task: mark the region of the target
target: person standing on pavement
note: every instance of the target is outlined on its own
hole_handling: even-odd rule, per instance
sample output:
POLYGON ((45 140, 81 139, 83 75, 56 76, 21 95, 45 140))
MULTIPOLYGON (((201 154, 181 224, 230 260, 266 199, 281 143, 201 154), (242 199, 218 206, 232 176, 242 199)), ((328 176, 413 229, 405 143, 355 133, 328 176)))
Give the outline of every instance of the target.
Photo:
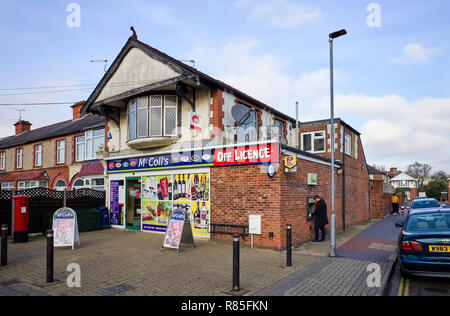
POLYGON ((398 215, 399 209, 399 199, 396 193, 394 193, 391 198, 392 210, 392 214, 394 215, 398 215))
POLYGON ((315 240, 312 241, 315 242, 320 242, 325 241, 326 234, 326 230, 325 226, 329 224, 328 220, 327 211, 327 205, 325 201, 318 195, 317 195, 313 197, 316 202, 314 210, 311 214, 311 217, 314 217, 315 227, 315 240), (321 239, 319 239, 319 231, 321 231, 321 239))

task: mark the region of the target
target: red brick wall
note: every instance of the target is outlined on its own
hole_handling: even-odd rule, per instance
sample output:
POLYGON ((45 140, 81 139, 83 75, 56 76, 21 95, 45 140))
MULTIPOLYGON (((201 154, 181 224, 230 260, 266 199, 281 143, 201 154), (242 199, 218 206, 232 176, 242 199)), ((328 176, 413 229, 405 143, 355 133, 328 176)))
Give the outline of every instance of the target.
POLYGON ((211 138, 222 136, 218 134, 224 132, 223 120, 224 116, 223 107, 224 104, 223 91, 219 89, 215 89, 217 90, 212 91, 211 98, 212 96, 212 103, 210 109, 212 112, 212 116, 210 120, 211 125, 212 123, 213 129, 211 133, 211 138))
POLYGON ((391 206, 390 199, 392 195, 387 193, 383 193, 383 186, 384 182, 382 178, 381 180, 371 180, 371 197, 370 216, 371 218, 382 219, 391 212, 391 206))
MULTIPOLYGON (((248 215, 253 214, 262 214, 262 236, 254 236, 254 247, 281 249, 285 247, 286 225, 291 223, 292 227, 294 246, 314 239, 314 222, 307 222, 307 196, 319 194, 325 199, 328 207, 328 217, 331 218, 331 167, 325 164, 299 159, 297 173, 284 173, 284 168, 280 167, 274 178, 269 178, 263 165, 232 166, 211 168, 211 223, 216 223, 242 225, 248 225, 248 215), (307 186, 307 177, 308 173, 318 174, 318 186, 307 186), (274 237, 269 239, 269 232, 273 232, 274 237)), ((369 207, 364 199, 368 192, 368 179, 362 188, 357 188, 354 194, 351 190, 351 199, 356 202, 347 209, 347 225, 359 223, 369 219, 369 207)), ((335 209, 337 230, 341 230, 343 226, 342 211, 342 176, 335 173, 335 209)), ((231 236, 221 235, 212 235, 213 239, 231 240, 231 236)), ((355 180, 350 178, 354 186, 358 186, 359 178, 355 180)), ((250 236, 241 242, 250 245, 250 236)), ((331 228, 328 224, 327 231, 331 228)))

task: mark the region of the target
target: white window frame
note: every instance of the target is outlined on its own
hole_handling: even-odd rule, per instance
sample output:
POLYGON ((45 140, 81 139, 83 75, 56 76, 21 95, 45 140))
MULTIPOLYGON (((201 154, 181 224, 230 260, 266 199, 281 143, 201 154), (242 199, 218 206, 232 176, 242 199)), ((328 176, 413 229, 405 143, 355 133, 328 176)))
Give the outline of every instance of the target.
POLYGON ((48 184, 47 181, 31 180, 26 180, 24 181, 19 181, 18 184, 18 189, 21 190, 35 188, 41 187, 46 188, 48 184), (26 185, 29 184, 28 186, 26 185))
POLYGON ((301 147, 303 151, 306 151, 312 153, 325 153, 326 151, 326 134, 324 130, 319 130, 321 131, 317 131, 302 133, 301 136, 301 141, 302 145, 301 147), (311 135, 311 150, 308 151, 304 149, 304 135, 311 135), (323 139, 324 145, 324 149, 320 151, 316 151, 315 148, 315 140, 317 139, 323 139), (321 137, 315 135, 319 133, 323 134, 322 135, 321 137))
POLYGON ((0 153, 0 170, 5 170, 6 168, 6 152, 4 151, 0 153))
POLYGON ((84 135, 80 135, 75 137, 75 161, 80 162, 98 159, 97 150, 94 146, 96 140, 100 139, 104 142, 101 143, 104 145, 105 133, 105 128, 101 129, 98 129, 86 131, 84 135), (82 160, 79 160, 78 154, 79 154, 78 148, 80 144, 83 146, 84 152, 82 160), (96 136, 94 135, 96 131, 101 131, 103 132, 96 136), (92 155, 88 156, 88 148, 91 154, 92 155), (82 138, 85 140, 81 141, 78 139, 82 138))
POLYGON ((1 185, 1 190, 4 191, 12 191, 14 188, 14 182, 10 181, 6 182, 2 182, 1 185))
POLYGON ((345 154, 351 156, 352 154, 351 148, 352 144, 351 139, 351 135, 347 133, 345 133, 344 140, 345 145, 344 146, 345 150, 345 154))
POLYGON ((57 180, 55 184, 54 189, 58 191, 63 191, 67 189, 67 185, 65 181, 61 179, 57 180), (60 182, 64 183, 64 189, 62 186, 58 186, 56 185, 60 182))
POLYGON ((36 167, 41 167, 43 163, 42 158, 42 148, 43 148, 42 144, 38 144, 36 145, 35 146, 35 158, 34 163, 36 167))
POLYGON ((85 160, 86 152, 85 144, 86 144, 85 134, 74 137, 76 138, 75 139, 75 161, 77 162, 81 162, 85 160), (80 161, 78 158, 79 151, 78 150, 79 146, 82 146, 83 150, 83 156, 80 161), (80 138, 84 139, 82 140, 84 141, 79 141, 80 138))
POLYGON ((178 107, 179 99, 176 94, 159 94, 157 95, 150 95, 143 97, 135 98, 129 101, 128 104, 127 114, 128 116, 127 120, 128 124, 128 141, 132 140, 146 138, 169 137, 176 137, 178 134, 178 121, 179 111, 178 107), (144 112, 145 107, 137 100, 146 98, 147 107, 146 108, 147 116, 146 120, 147 126, 147 135, 139 135, 138 130, 140 112, 144 112), (166 113, 167 109, 175 109, 175 128, 173 132, 166 132, 166 113), (152 133, 152 109, 160 109, 160 117, 158 133, 152 133), (175 106, 166 106, 166 99, 169 97, 175 97, 175 106), (161 102, 160 106, 152 106, 152 98, 160 98, 161 102), (131 115, 133 112, 135 116, 135 125, 131 125, 131 115), (132 109, 132 104, 135 104, 136 110, 132 109), (131 134, 135 134, 135 137, 131 138, 131 134))
POLYGON ((66 143, 65 139, 61 139, 56 141, 57 159, 57 164, 64 164, 66 161, 66 143), (63 154, 61 155, 60 151, 63 151, 63 154), (63 144, 63 146, 60 145, 63 144), (62 161, 60 160, 63 159, 62 161))
POLYGON ((23 168, 23 148, 18 148, 16 151, 16 168, 19 169, 23 168))

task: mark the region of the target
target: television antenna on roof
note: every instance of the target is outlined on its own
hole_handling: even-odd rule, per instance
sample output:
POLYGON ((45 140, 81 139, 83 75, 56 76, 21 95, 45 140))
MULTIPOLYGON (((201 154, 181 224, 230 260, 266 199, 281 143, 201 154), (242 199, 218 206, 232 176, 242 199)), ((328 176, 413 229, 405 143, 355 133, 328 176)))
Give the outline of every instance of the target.
POLYGON ((104 63, 104 70, 106 74, 107 70, 107 68, 106 70, 107 66, 108 60, 104 59, 104 60, 99 59, 97 60, 92 60, 89 62, 94 63, 104 63))
POLYGON ((23 109, 9 108, 11 109, 19 112, 19 121, 23 120, 22 119, 22 112, 25 112, 26 110, 27 109, 23 109))

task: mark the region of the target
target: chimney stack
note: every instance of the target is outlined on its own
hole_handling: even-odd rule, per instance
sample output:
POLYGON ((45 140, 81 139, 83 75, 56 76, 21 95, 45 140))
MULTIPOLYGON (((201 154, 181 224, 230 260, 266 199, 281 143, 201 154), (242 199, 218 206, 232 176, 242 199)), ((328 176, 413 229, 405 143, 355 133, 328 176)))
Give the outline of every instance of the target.
POLYGON ((30 122, 22 120, 20 120, 14 124, 15 128, 15 135, 18 135, 23 133, 27 131, 30 131, 31 127, 32 124, 30 122))
POLYGON ((80 101, 71 106, 73 110, 73 120, 79 119, 81 118, 81 114, 80 113, 81 109, 84 105, 87 102, 85 101, 80 101))

